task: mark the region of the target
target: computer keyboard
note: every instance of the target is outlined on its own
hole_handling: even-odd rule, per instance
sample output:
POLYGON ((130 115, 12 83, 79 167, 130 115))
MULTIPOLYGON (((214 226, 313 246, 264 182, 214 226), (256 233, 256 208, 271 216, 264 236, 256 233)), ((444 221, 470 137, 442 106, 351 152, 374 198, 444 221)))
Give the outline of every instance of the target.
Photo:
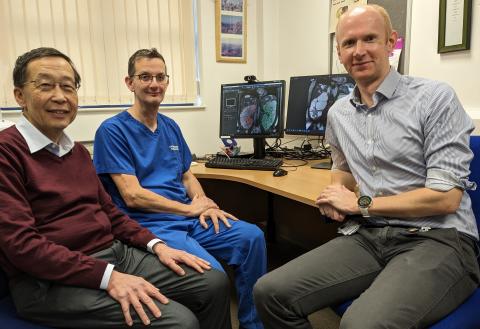
POLYGON ((243 158, 213 157, 215 158, 210 159, 205 163, 205 167, 211 168, 234 169, 245 170, 243 169, 252 170, 260 170, 273 171, 277 169, 282 165, 283 161, 280 159, 265 159, 243 158))

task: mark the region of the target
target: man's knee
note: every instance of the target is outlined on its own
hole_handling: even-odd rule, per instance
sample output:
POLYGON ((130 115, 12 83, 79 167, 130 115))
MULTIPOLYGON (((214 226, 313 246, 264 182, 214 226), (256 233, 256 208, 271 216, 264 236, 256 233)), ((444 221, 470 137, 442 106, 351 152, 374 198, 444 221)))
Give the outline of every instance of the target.
POLYGON ((237 222, 241 225, 239 230, 243 241, 249 241, 251 245, 255 244, 259 244, 263 245, 265 244, 265 240, 264 233, 257 225, 245 222, 237 222))
POLYGON ((179 324, 179 328, 186 329, 200 329, 200 326, 198 320, 195 315, 191 312, 183 312, 182 314, 178 314, 179 324))
POLYGON ((165 329, 163 328, 174 329, 200 329, 199 321, 193 312, 184 306, 180 304, 173 302, 166 305, 161 305, 156 301, 157 306, 163 311, 161 317, 152 321, 150 327, 152 328, 165 329))
POLYGON ((275 298, 276 294, 280 293, 280 288, 273 279, 272 281, 268 274, 260 278, 255 285, 253 291, 254 301, 256 305, 257 309, 263 309, 269 307, 275 298))
POLYGON ((206 286, 209 288, 204 291, 205 296, 204 297, 205 300, 222 299, 228 299, 229 297, 230 284, 227 276, 225 273, 218 270, 213 269, 209 271, 206 271, 202 276, 206 282, 206 286))

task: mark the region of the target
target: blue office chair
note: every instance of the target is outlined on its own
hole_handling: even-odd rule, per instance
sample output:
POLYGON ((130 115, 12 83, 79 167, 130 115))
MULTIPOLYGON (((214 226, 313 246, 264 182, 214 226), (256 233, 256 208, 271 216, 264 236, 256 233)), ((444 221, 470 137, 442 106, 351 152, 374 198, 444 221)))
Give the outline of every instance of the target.
MULTIPOLYGON (((478 314, 480 310, 480 286, 467 300, 454 311, 438 322, 429 327, 429 329, 476 329, 480 328, 480 317, 478 314)), ((478 187, 476 191, 468 191, 472 200, 472 207, 477 221, 477 225, 480 229, 480 136, 472 136, 470 142, 470 146, 475 155, 470 167, 471 172, 470 179, 478 184, 478 187)), ((344 314, 353 301, 349 300, 334 308, 334 311, 340 316, 344 314)))

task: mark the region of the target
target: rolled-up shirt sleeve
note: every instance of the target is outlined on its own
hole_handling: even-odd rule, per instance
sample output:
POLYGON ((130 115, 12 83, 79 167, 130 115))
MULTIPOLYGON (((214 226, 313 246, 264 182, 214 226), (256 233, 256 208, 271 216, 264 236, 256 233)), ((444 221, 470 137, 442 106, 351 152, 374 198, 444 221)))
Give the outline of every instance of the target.
POLYGON ((440 169, 432 168, 427 171, 427 178, 425 186, 428 188, 439 191, 448 191, 455 187, 459 188, 463 190, 476 190, 476 183, 472 182, 467 179, 461 179, 453 174, 452 172, 440 169))
POLYGON ((452 88, 443 83, 438 83, 430 90, 430 97, 427 97, 425 107, 427 108, 424 128, 425 136, 425 158, 427 170, 427 176, 425 187, 440 191, 447 191, 453 188, 459 188, 463 190, 470 190, 476 188, 476 184, 467 180, 470 173, 469 166, 473 158, 473 154, 469 147, 469 143, 470 135, 474 129, 474 123, 465 111, 452 88))

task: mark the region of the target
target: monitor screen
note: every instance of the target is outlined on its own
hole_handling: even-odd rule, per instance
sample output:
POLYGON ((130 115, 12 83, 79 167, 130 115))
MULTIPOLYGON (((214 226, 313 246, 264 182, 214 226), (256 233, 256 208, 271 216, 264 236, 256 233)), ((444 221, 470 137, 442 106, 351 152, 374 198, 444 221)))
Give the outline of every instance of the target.
POLYGON ((285 133, 293 135, 309 135, 324 136, 326 124, 328 110, 336 100, 347 95, 353 90, 355 83, 353 79, 347 74, 335 74, 333 75, 325 75, 305 76, 291 77, 290 82, 288 107, 285 133))
POLYGON ((272 81, 250 83, 224 84, 221 87, 220 128, 220 137, 248 138, 272 138, 283 137, 284 98, 285 84, 284 80, 272 81))

